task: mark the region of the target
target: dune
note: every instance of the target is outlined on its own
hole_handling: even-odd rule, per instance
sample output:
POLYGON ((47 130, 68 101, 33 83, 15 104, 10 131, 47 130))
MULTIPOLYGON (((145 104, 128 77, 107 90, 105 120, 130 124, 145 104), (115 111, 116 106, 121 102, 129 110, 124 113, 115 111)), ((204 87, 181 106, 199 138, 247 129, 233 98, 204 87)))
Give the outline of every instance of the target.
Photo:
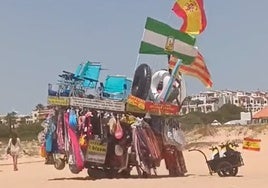
MULTIPOLYGON (((211 129, 211 133, 201 136, 194 132, 186 133, 186 137, 189 144, 188 148, 183 152, 185 157, 188 173, 183 177, 169 177, 163 161, 161 165, 157 170, 158 176, 144 179, 138 179, 135 170, 133 170, 131 178, 127 179, 108 179, 92 180, 87 174, 86 169, 78 174, 72 174, 67 166, 62 170, 56 170, 53 165, 44 165, 44 159, 37 154, 31 156, 23 155, 19 158, 19 171, 13 171, 11 158, 2 157, 0 161, 0 181, 1 187, 7 187, 36 188, 51 187, 55 188, 70 187, 108 187, 112 188, 125 187, 131 188, 144 187, 154 188, 161 187, 181 187, 185 188, 204 187, 231 188, 250 188, 254 187, 263 188, 267 186, 267 177, 268 173, 266 169, 268 165, 268 138, 266 133, 266 129, 259 132, 253 131, 246 127, 241 127, 231 128, 227 127, 214 130, 211 129), (238 175, 234 177, 220 177, 216 174, 210 175, 205 159, 199 152, 189 152, 187 149, 192 148, 199 148, 210 158, 211 152, 208 148, 208 146, 230 140, 242 141, 245 136, 250 136, 261 139, 261 151, 256 151, 244 150, 240 141, 238 150, 242 153, 245 166, 239 167, 238 175)), ((38 147, 36 147, 36 153, 38 153, 38 147)), ((25 148, 27 150, 31 148, 25 148)))

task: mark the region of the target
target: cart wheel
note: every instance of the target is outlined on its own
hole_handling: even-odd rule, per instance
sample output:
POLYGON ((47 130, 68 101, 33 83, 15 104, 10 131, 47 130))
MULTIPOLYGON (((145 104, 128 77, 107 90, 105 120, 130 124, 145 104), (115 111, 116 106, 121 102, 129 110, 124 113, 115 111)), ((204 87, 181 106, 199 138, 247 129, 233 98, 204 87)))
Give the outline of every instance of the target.
POLYGON ((238 171, 238 167, 232 167, 232 164, 231 163, 226 161, 223 161, 219 163, 217 167, 218 170, 217 173, 220 177, 233 176, 235 176, 236 175, 238 171))
POLYGON ((72 173, 74 174, 78 174, 81 170, 80 170, 76 167, 77 166, 73 164, 69 164, 69 168, 72 173))
POLYGON ((151 175, 146 172, 144 170, 142 173, 142 178, 149 178, 150 176, 151 175))
POLYGON ((238 167, 233 167, 232 170, 232 175, 230 176, 236 176, 238 172, 238 167))
POLYGON ((119 177, 126 178, 130 178, 131 172, 130 174, 130 170, 126 170, 122 171, 119 175, 121 176, 119 177))
POLYGON ((136 168, 139 179, 140 178, 142 177, 142 173, 140 168, 137 164, 136 168))
POLYGON ((169 174, 169 176, 173 177, 177 177, 178 175, 176 168, 170 168, 169 170, 168 168, 169 174))
MULTIPOLYGON (((112 169, 104 169, 100 171, 102 171, 104 172, 104 177, 102 178, 110 178, 108 179, 118 178, 119 176, 118 172, 116 170, 112 169)), ((97 169, 99 170, 101 169, 97 169)))
POLYGON ((106 177, 106 174, 103 169, 93 168, 95 167, 89 167, 87 170, 87 172, 89 176, 90 177, 94 179, 101 179, 106 177))
POLYGON ((167 164, 166 162, 166 165, 168 168, 169 174, 169 176, 174 177, 179 177, 184 176, 184 175, 181 170, 179 161, 178 152, 177 153, 176 149, 171 149, 175 151, 172 151, 174 152, 168 151, 169 153, 168 157, 165 158, 165 161, 168 162, 168 166, 167 164))
POLYGON ((63 159, 57 158, 59 159, 55 159, 54 162, 54 166, 57 170, 61 170, 64 169, 65 165, 65 160, 63 159))

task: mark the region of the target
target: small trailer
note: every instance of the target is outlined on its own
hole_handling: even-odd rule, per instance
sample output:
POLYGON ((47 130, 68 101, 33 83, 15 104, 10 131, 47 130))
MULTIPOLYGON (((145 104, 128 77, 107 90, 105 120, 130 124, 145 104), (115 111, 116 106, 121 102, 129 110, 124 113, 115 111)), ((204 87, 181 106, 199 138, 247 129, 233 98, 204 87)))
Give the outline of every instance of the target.
POLYGON ((243 159, 240 152, 230 149, 226 151, 224 156, 222 157, 219 156, 214 158, 210 160, 208 160, 204 152, 198 149, 190 149, 189 152, 193 151, 197 151, 201 153, 204 157, 206 161, 209 171, 210 175, 214 174, 212 173, 216 173, 221 177, 232 176, 236 176, 238 172, 238 167, 240 167, 244 165, 243 159))

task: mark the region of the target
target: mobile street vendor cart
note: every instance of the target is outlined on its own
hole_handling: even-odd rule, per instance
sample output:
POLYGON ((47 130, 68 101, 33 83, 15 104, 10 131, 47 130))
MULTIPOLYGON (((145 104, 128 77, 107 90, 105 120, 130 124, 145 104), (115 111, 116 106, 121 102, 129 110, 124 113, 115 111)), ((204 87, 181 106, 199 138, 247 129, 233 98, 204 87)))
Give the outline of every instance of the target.
POLYGON ((167 142, 167 132, 177 126, 177 122, 171 120, 178 115, 179 107, 174 105, 156 104, 141 99, 131 95, 124 101, 117 101, 106 99, 93 99, 74 97, 66 97, 48 96, 48 105, 55 108, 55 114, 59 114, 68 109, 88 109, 97 112, 96 117, 91 117, 91 135, 86 138, 86 144, 81 142, 82 136, 77 134, 77 139, 71 138, 70 132, 65 129, 65 141, 63 149, 58 149, 53 151, 54 159, 54 164, 57 169, 63 169, 65 164, 69 164, 69 168, 73 173, 77 173, 86 168, 89 175, 94 178, 115 177, 128 177, 133 167, 137 170, 139 177, 145 177, 152 174, 152 170, 156 175, 156 168, 160 166, 160 162, 163 158, 171 176, 180 176, 184 174, 186 170, 182 153, 178 148, 179 143, 175 143, 167 142), (116 115, 116 119, 120 117, 120 122, 123 132, 122 138, 116 140, 115 134, 111 134, 109 124, 110 119, 104 116, 111 113, 116 115), (151 122, 146 122, 141 118, 150 112, 151 117, 151 122), (79 163, 79 156, 82 152, 83 165, 76 167, 75 162, 79 163), (75 145, 75 147, 80 147, 81 151, 75 153, 74 143, 76 139, 81 143, 75 145), (141 139, 146 136, 150 136, 147 142, 141 139), (65 145, 68 139, 69 145, 65 145), (93 120, 97 117, 97 121, 93 120), (94 126, 93 122, 97 122, 94 126))
MULTIPOLYGON (((160 166, 160 162, 163 158, 171 176, 179 176, 184 175, 186 169, 182 152, 185 141, 177 120, 180 109, 180 105, 167 102, 160 102, 151 100, 147 100, 151 86, 151 70, 148 65, 142 64, 136 70, 132 85, 126 77, 118 76, 108 76, 104 84, 99 83, 100 87, 96 89, 96 84, 91 84, 98 81, 98 76, 92 78, 92 68, 89 75, 87 72, 79 70, 75 74, 64 71, 59 82, 59 90, 54 90, 49 84, 48 95, 48 105, 52 110, 45 121, 46 138, 44 144, 47 152, 47 156, 53 156, 53 163, 57 169, 63 169, 67 163, 72 173, 78 173, 86 168, 90 176, 94 178, 113 177, 128 177, 133 167, 136 168, 139 176, 146 176, 156 174, 156 169, 160 166), (86 92, 86 88, 84 83, 89 80, 86 86, 90 85, 90 89, 99 92, 94 94, 86 92)), ((89 69, 96 64, 87 63, 82 69, 91 70, 89 69)), ((175 97, 180 95, 176 92, 175 97)))

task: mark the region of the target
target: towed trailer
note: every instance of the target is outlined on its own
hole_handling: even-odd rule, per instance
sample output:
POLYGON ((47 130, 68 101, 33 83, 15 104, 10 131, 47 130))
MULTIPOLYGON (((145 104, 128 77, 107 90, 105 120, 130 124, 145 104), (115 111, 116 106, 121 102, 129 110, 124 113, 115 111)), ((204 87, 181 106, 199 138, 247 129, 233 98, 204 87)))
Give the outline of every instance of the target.
POLYGON ((238 168, 244 165, 243 159, 241 153, 238 151, 233 150, 226 152, 225 156, 219 157, 220 156, 212 158, 214 159, 208 160, 204 152, 199 149, 190 149, 189 152, 194 151, 200 152, 204 157, 209 170, 210 175, 214 174, 212 173, 216 173, 221 177, 232 176, 236 176, 238 172, 238 168))

